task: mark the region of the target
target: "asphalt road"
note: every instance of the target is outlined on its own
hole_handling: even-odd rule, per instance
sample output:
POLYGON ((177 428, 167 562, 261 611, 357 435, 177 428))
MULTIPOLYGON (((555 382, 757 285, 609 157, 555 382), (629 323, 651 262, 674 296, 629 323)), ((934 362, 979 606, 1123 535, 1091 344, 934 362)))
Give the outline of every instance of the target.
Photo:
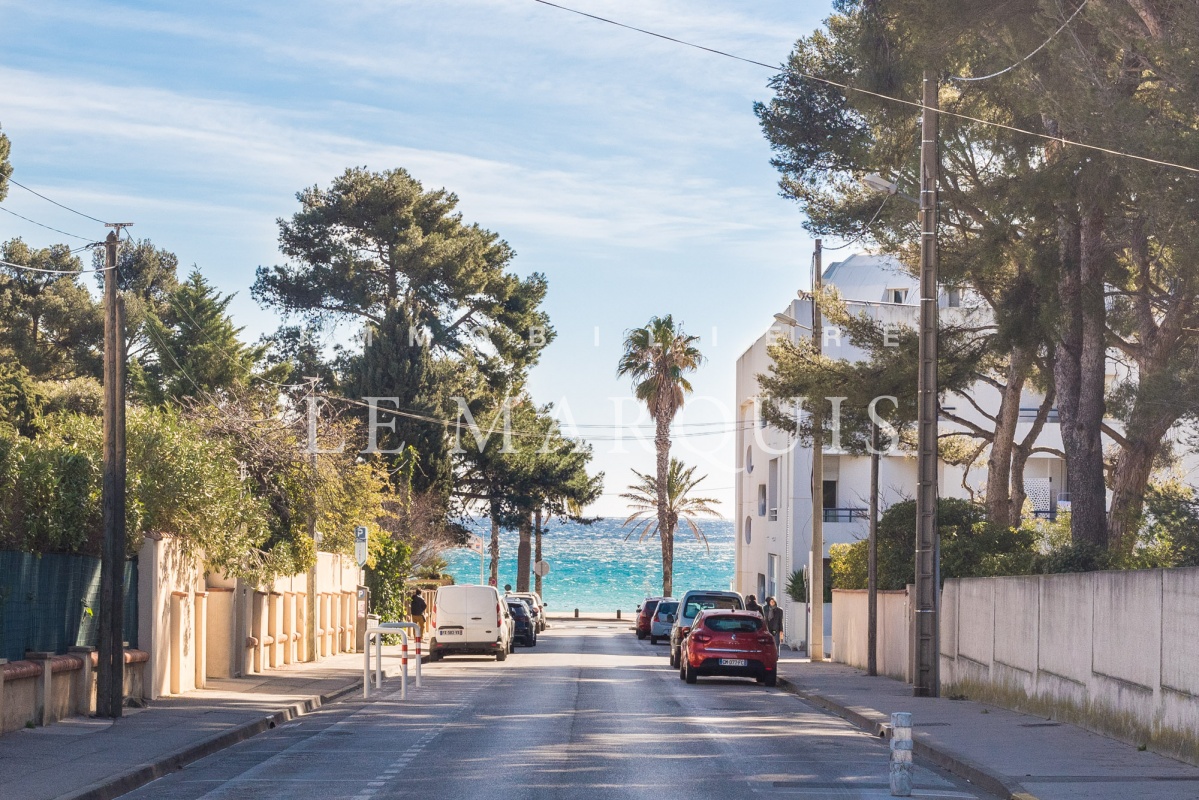
MULTIPOLYGON (((460 657, 427 666, 422 690, 410 690, 407 703, 398 700, 398 679, 392 679, 379 699, 338 703, 203 760, 126 796, 158 800, 376 799, 414 797, 436 800, 600 800, 604 798, 642 798, 646 800, 735 800, 742 798, 888 798, 886 744, 780 690, 761 687, 749 680, 703 678, 688 687, 667 664, 667 647, 637 641, 626 626, 561 622, 541 636, 535 649, 520 648, 502 664, 493 659, 460 657)), ((914 797, 985 798, 989 796, 934 767, 917 767, 914 797)))

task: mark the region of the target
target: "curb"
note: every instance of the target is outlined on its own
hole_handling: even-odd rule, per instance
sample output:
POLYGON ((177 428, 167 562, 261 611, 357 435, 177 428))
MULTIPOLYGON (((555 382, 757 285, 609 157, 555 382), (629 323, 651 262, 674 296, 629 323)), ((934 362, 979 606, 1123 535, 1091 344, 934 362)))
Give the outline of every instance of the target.
POLYGON ((344 697, 355 690, 361 690, 363 681, 359 680, 326 694, 312 696, 282 708, 259 719, 244 723, 169 753, 152 762, 148 762, 61 796, 59 800, 112 800, 182 768, 189 764, 241 742, 298 717, 304 716, 344 697))
MULTIPOLYGON (((954 753, 931 746, 916 738, 913 743, 913 753, 962 778, 995 796, 1008 800, 1039 800, 1019 783, 1006 776, 992 771, 954 753)), ((885 737, 889 735, 889 725, 874 719, 823 696, 803 689, 789 679, 779 676, 778 687, 787 692, 797 696, 815 706, 845 719, 864 731, 874 736, 885 737)))

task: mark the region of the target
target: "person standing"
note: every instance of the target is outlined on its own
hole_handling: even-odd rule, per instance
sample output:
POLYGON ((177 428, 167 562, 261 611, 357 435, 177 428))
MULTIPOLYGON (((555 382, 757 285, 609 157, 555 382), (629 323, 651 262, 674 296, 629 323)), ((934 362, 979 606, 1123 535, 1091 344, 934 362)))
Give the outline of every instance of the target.
POLYGON ((763 614, 762 606, 758 603, 755 595, 751 594, 746 597, 745 610, 754 612, 759 614, 763 614))
POLYGON ((781 649, 781 636, 783 629, 783 613, 775 598, 772 596, 767 599, 764 611, 764 616, 768 630, 775 640, 776 648, 781 649))
POLYGON ((427 609, 427 604, 422 595, 420 589, 415 589, 409 602, 410 620, 420 626, 419 629, 422 636, 425 628, 425 612, 427 609))

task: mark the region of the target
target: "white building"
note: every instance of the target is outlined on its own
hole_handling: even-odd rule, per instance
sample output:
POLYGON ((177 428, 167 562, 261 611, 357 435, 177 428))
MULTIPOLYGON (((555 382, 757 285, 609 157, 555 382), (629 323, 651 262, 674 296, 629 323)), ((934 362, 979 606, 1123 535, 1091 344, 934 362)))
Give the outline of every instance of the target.
MULTIPOLYGON (((782 311, 801 326, 776 321, 737 361, 737 473, 735 495, 736 554, 734 588, 742 593, 776 597, 784 610, 786 642, 797 646, 807 642, 807 607, 786 597, 788 576, 808 565, 812 529, 811 449, 787 433, 766 425, 760 411, 758 376, 768 372, 771 362, 766 348, 780 338, 811 336, 812 302, 802 295, 782 311)), ((852 315, 865 313, 882 323, 917 328, 919 283, 890 258, 857 254, 829 266, 823 273, 823 284, 837 288, 852 315)), ((869 458, 825 450, 823 470, 823 531, 826 565, 829 544, 853 542, 867 537, 869 496, 869 458)), ((1025 471, 1026 488, 1036 513, 1044 517, 1054 514, 1065 489, 1064 462, 1055 456, 1039 453, 1030 458, 1025 471)), ((880 511, 894 502, 915 497, 916 463, 912 453, 902 451, 880 458, 880 511)), ((999 405, 999 392, 989 385, 978 383, 970 398, 947 396, 945 406, 964 418, 990 425, 973 403, 994 414, 999 405)), ((940 497, 970 497, 963 480, 977 492, 986 485, 986 466, 976 466, 966 475, 963 468, 941 464, 940 497)), ((831 358, 860 359, 864 354, 824 320, 823 352, 831 358)), ((940 302, 942 319, 985 317, 987 309, 973 306, 955 293, 943 292, 940 302)), ((1022 424, 1016 435, 1023 436, 1043 398, 1027 391, 1021 403, 1022 424)), ((1061 450, 1060 434, 1055 412, 1038 437, 1037 444, 1061 450)), ((943 432, 954 427, 942 421, 943 432)), ((830 614, 825 613, 825 626, 828 631, 830 614)))

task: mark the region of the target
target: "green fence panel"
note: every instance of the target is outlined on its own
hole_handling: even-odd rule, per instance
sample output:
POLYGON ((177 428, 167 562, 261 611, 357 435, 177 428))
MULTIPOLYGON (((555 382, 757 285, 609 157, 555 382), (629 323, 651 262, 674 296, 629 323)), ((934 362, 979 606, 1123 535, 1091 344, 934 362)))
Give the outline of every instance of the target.
MULTIPOLYGON (((60 554, 37 555, 10 551, 0 551, 0 658, 20 660, 28 650, 64 652, 72 645, 96 645, 98 636, 100 577, 100 560, 92 557, 60 554)), ((124 640, 137 647, 137 564, 135 558, 125 564, 124 640)))

